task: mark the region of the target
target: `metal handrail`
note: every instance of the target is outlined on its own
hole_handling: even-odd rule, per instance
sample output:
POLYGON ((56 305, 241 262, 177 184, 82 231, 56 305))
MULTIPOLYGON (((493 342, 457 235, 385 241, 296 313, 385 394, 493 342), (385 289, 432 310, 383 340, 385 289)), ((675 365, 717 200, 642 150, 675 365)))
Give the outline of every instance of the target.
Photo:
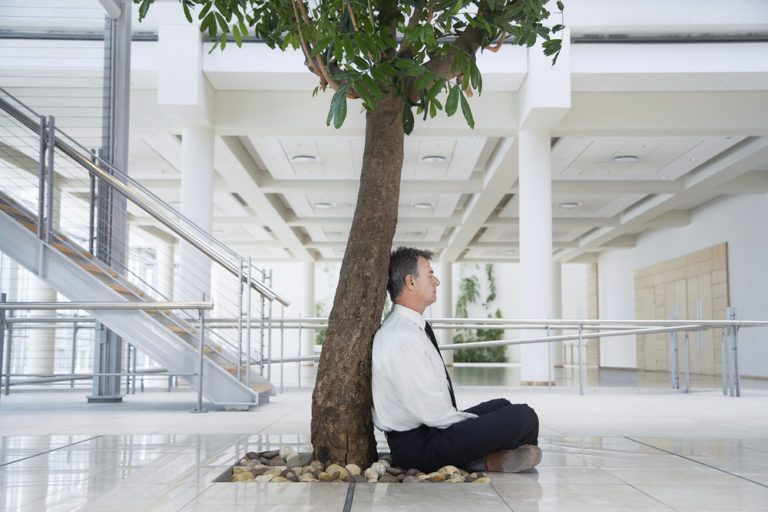
POLYGON ((145 302, 141 303, 125 302, 0 302, 0 310, 175 310, 179 309, 211 310, 214 306, 212 302, 194 302, 183 301, 179 302, 145 302))
MULTIPOLYGON (((233 261, 234 253, 227 255, 222 253, 231 252, 229 248, 208 234, 204 237, 183 226, 181 226, 158 208, 158 204, 164 204, 161 200, 146 190, 125 174, 111 166, 119 175, 121 179, 103 169, 71 146, 58 137, 54 137, 55 146, 74 161, 91 173, 101 179, 121 194, 135 203, 170 230, 202 252, 235 276, 242 279, 239 264, 233 261), (120 179, 130 182, 130 186, 120 179)), ((40 123, 30 118, 3 98, 0 98, 0 108, 6 111, 19 122, 35 133, 40 133, 40 123)), ((276 300, 286 306, 290 304, 288 300, 270 287, 254 279, 248 279, 249 285, 261 295, 271 301, 276 300)), ((2 92, 12 98, 16 99, 1 87, 2 92)))

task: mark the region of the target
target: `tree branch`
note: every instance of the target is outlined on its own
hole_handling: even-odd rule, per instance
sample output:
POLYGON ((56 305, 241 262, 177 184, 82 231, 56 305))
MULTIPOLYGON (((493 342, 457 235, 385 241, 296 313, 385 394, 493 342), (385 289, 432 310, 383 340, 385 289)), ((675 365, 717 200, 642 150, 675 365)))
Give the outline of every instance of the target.
POLYGON ((485 48, 485 49, 494 53, 497 53, 501 48, 503 44, 504 40, 507 36, 507 33, 504 31, 502 31, 495 46, 489 46, 485 48))
POLYGON ((332 77, 326 66, 322 56, 318 56, 314 59, 311 55, 311 50, 304 37, 301 28, 301 23, 298 10, 301 9, 302 18, 306 24, 311 24, 304 5, 302 1, 291 0, 298 31, 301 46, 307 62, 307 67, 314 73, 319 76, 321 80, 320 85, 324 91, 328 84, 334 89, 338 89, 339 85, 332 77))

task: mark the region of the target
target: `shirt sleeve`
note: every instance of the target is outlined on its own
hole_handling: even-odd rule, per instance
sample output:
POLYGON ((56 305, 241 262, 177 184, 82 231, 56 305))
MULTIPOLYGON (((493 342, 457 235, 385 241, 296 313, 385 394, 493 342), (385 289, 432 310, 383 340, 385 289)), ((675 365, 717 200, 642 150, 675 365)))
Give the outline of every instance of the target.
MULTIPOLYGON (((398 399, 403 409, 417 419, 420 423, 431 427, 444 428, 464 420, 477 417, 475 414, 457 411, 451 404, 444 367, 440 361, 438 366, 435 362, 433 355, 425 351, 425 346, 412 339, 398 347, 398 363, 391 366, 392 377, 398 384, 398 399)), ((430 345, 427 350, 434 350, 430 345)))

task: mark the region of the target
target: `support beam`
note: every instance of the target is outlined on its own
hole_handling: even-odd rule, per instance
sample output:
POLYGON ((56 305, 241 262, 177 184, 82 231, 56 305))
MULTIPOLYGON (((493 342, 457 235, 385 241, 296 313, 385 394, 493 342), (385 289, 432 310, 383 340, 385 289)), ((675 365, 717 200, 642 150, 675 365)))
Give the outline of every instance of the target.
MULTIPOLYGON (((281 194, 312 191, 313 192, 325 192, 357 194, 359 187, 359 180, 339 180, 329 179, 307 180, 275 180, 270 177, 260 176, 258 182, 260 189, 265 193, 281 194)), ((401 191, 409 193, 476 193, 482 191, 482 176, 473 176, 467 180, 402 180, 401 185, 401 191)))
POLYGON ((517 154, 516 145, 513 138, 509 137, 502 140, 495 152, 485 173, 483 190, 472 197, 463 214, 461 223, 453 233, 445 250, 440 253, 439 262, 452 262, 457 260, 465 250, 467 246, 475 237, 481 226, 485 223, 507 193, 517 178, 517 154))
POLYGON ((216 148, 217 163, 216 168, 228 184, 231 190, 237 190, 239 194, 253 210, 257 212, 264 225, 268 226, 275 236, 285 248, 292 252, 295 258, 301 261, 314 261, 313 257, 290 226, 284 220, 276 205, 254 181, 253 176, 258 174, 258 168, 238 137, 219 137, 216 148))

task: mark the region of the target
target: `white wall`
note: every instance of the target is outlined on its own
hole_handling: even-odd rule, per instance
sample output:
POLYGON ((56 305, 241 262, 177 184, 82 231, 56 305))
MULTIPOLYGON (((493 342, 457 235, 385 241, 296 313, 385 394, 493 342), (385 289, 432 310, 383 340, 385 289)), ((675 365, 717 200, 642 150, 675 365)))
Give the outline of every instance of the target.
MULTIPOLYGON (((639 237, 636 248, 605 251, 600 255, 598 268, 600 313, 602 319, 634 319, 634 273, 637 269, 724 242, 728 242, 728 265, 731 305, 736 308, 737 318, 753 320, 768 320, 768 232, 763 225, 768 216, 768 194, 756 194, 720 198, 694 210, 688 226, 658 230, 639 237)), ((739 367, 742 375, 768 376, 768 329, 764 328, 741 329, 739 340, 739 367)), ((635 341, 631 340, 601 343, 601 361, 604 366, 623 367, 636 367, 635 341)))

